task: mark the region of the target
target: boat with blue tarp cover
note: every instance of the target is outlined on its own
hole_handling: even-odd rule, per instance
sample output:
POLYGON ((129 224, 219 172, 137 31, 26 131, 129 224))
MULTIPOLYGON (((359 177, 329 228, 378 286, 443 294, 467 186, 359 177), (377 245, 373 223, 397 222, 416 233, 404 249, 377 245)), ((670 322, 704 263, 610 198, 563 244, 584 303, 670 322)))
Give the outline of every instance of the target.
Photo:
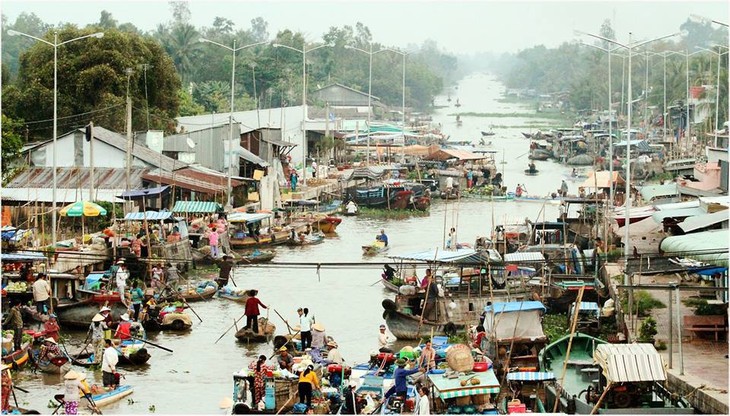
MULTIPOLYGON (((92 399, 97 408, 103 407, 116 402, 130 395, 134 392, 134 387, 128 384, 120 385, 115 389, 107 391, 101 391, 97 393, 92 393, 92 399)), ((87 407, 91 406, 87 398, 81 398, 80 405, 87 407)))

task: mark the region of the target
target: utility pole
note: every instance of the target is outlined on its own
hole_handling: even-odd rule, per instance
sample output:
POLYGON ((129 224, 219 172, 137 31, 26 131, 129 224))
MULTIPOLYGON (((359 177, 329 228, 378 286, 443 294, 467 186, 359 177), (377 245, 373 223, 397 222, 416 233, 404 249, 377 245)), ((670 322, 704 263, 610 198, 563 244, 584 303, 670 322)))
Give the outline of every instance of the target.
POLYGON ((93 144, 94 140, 93 131, 93 122, 90 122, 86 128, 86 139, 89 143, 89 147, 90 149, 89 153, 90 173, 90 186, 89 201, 94 201, 94 190, 95 186, 94 169, 93 144))
POLYGON ((127 76, 127 92, 126 96, 127 114, 127 136, 126 169, 126 184, 125 188, 128 192, 131 188, 131 156, 133 143, 132 128, 132 103, 130 93, 130 80, 131 76, 134 71, 130 68, 125 69, 127 76))

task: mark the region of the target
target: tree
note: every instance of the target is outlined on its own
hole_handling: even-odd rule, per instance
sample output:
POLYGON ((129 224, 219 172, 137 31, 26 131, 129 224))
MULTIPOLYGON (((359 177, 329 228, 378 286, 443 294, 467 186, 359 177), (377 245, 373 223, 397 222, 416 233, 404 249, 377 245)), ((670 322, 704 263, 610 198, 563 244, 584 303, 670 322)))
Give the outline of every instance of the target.
MULTIPOLYGON (((126 68, 136 68, 142 64, 148 64, 151 69, 147 71, 148 95, 152 129, 174 130, 173 118, 177 116, 179 102, 177 92, 180 87, 180 81, 171 60, 154 40, 131 33, 107 30, 103 39, 91 38, 61 46, 58 50, 58 126, 60 134, 93 121, 97 124, 113 130, 122 131, 125 125, 125 100, 127 89, 126 68)), ((20 69, 17 83, 4 91, 3 109, 9 116, 30 121, 44 121, 33 125, 31 136, 46 139, 51 135, 53 112, 53 48, 41 42, 37 42, 20 58, 20 69)), ((133 104, 133 126, 146 126, 144 79, 141 71, 137 71, 132 75, 130 88, 133 104)), ((94 26, 82 30, 72 26, 67 26, 58 31, 59 42, 83 36, 98 31, 94 26)), ((44 38, 52 40, 54 35, 47 33, 44 38)))
POLYGON ((19 63, 19 57, 21 53, 31 47, 36 41, 23 36, 7 36, 7 30, 11 29, 37 37, 41 37, 50 29, 50 25, 46 24, 33 13, 29 14, 23 12, 18 16, 13 24, 8 24, 6 15, 2 15, 2 59, 3 65, 7 65, 9 74, 9 79, 12 80, 17 74, 19 63))
POLYGON ((251 35, 254 42, 262 42, 268 40, 269 36, 268 29, 268 24, 263 18, 259 17, 251 20, 251 35))
POLYGON ((111 29, 116 29, 118 22, 113 18, 111 13, 105 10, 104 9, 101 13, 100 19, 98 25, 101 28, 106 30, 111 29))
POLYGON ((14 120, 2 113, 2 139, 1 156, 2 178, 3 185, 11 176, 13 171, 12 167, 19 158, 21 149, 24 142, 22 136, 23 123, 22 120, 14 120))
POLYGON ((191 18, 191 13, 188 1, 176 1, 174 0, 169 2, 173 16, 173 22, 178 25, 184 25, 188 24, 191 18))

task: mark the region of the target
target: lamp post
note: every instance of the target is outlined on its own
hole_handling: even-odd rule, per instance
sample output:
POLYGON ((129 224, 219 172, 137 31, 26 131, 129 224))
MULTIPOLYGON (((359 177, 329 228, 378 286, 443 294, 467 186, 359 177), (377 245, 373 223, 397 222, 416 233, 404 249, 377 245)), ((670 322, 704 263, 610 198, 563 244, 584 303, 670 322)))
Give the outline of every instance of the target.
POLYGON ((613 171, 613 144, 612 121, 612 87, 611 60, 612 52, 619 48, 603 48, 598 46, 585 43, 582 45, 589 46, 608 53, 608 100, 609 122, 609 149, 610 161, 609 166, 610 178, 609 197, 610 205, 613 209, 614 201, 613 171))
POLYGON ((395 49, 385 48, 383 49, 402 55, 402 118, 402 128, 403 150, 402 157, 404 158, 405 137, 406 117, 405 105, 406 91, 405 85, 406 77, 406 59, 407 53, 395 49))
POLYGON ((233 164, 233 122, 234 102, 235 78, 236 52, 244 49, 263 44, 268 42, 259 42, 239 47, 236 47, 236 40, 234 39, 231 47, 205 38, 200 38, 199 41, 203 43, 210 43, 226 49, 232 53, 231 86, 230 108, 229 121, 229 164, 227 178, 227 201, 225 205, 225 210, 230 211, 233 206, 232 174, 233 164))
POLYGON ((52 214, 52 244, 56 244, 56 227, 57 215, 56 211, 57 199, 57 147, 56 145, 58 132, 57 131, 57 124, 58 120, 57 109, 58 84, 57 80, 58 68, 58 47, 75 41, 87 38, 102 38, 104 35, 103 31, 79 37, 58 43, 58 32, 54 32, 54 38, 53 42, 25 33, 12 30, 8 30, 7 34, 11 36, 24 36, 44 43, 54 48, 54 78, 53 119, 53 150, 52 154, 53 168, 53 174, 52 197, 53 201, 52 214))
POLYGON ((306 92, 307 94, 306 85, 306 54, 312 51, 325 47, 328 47, 332 45, 326 44, 320 45, 310 49, 308 49, 305 41, 301 50, 287 45, 275 43, 272 46, 276 48, 283 47, 302 54, 302 112, 303 116, 302 123, 303 157, 303 177, 302 186, 306 188, 307 178, 306 172, 307 164, 308 145, 306 135, 306 128, 305 124, 307 117, 306 92))
MULTIPOLYGON (((718 21, 702 16, 693 14, 689 16, 692 21, 706 23, 713 23, 727 28, 729 27, 728 23, 718 21)), ((730 98, 728 101, 728 120, 730 120, 730 98)), ((728 53, 728 67, 730 70, 730 53, 728 53)), ((728 76, 728 90, 730 93, 730 76, 728 76)))
POLYGON ((624 256, 625 260, 629 258, 630 235, 629 230, 631 199, 630 153, 631 133, 632 104, 632 52, 635 48, 663 39, 676 36, 683 32, 675 33, 640 42, 632 42, 631 37, 632 33, 629 31, 629 39, 627 45, 605 37, 589 33, 581 32, 581 33, 613 44, 628 50, 628 89, 627 130, 628 134, 626 140, 626 180, 625 221, 624 256))
MULTIPOLYGON (((371 111, 372 107, 371 103, 372 71, 372 63, 373 55, 390 49, 385 48, 373 52, 372 48, 373 46, 372 42, 369 42, 369 51, 353 46, 349 45, 345 45, 345 49, 353 49, 364 53, 369 55, 369 72, 368 95, 368 111, 367 120, 368 128, 367 143, 367 147, 366 166, 370 167, 369 166, 370 158, 371 126, 371 111)), ((405 60, 405 54, 404 57, 405 60)))

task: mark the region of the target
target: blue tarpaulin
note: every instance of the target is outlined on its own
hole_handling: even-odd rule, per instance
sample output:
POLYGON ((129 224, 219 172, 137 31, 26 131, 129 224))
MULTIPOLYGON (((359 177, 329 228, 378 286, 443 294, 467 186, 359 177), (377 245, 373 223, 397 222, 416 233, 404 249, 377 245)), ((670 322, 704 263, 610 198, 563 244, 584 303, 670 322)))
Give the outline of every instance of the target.
POLYGON ((10 252, 0 253, 0 260, 3 262, 25 262, 46 261, 47 257, 43 253, 37 252, 17 251, 19 252, 10 252))
POLYGON ((493 307, 495 313, 508 312, 524 311, 533 310, 541 310, 544 312, 546 309, 542 303, 538 301, 515 301, 513 302, 496 302, 491 305, 488 305, 484 307, 485 312, 491 312, 493 307))

